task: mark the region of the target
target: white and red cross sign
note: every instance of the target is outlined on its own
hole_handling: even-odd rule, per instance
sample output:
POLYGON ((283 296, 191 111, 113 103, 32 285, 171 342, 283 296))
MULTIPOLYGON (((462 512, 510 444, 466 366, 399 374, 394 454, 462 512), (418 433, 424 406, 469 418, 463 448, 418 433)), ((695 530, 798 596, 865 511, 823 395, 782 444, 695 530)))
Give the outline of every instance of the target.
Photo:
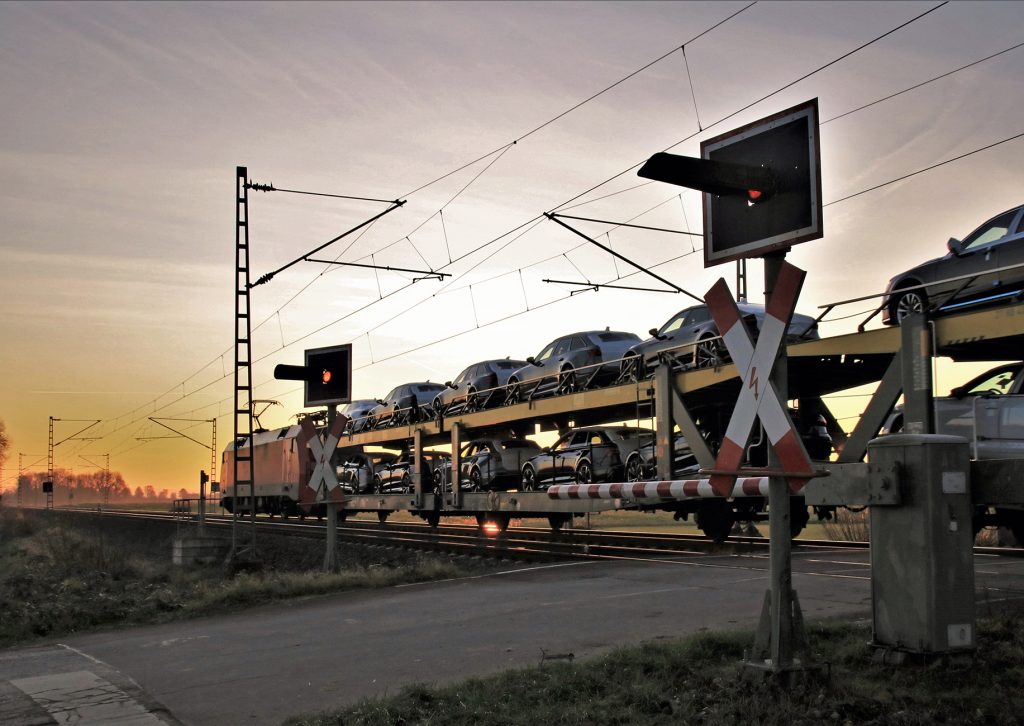
POLYGON ((710 486, 718 496, 730 497, 755 419, 759 419, 788 479, 790 490, 794 492, 802 488, 814 474, 808 455, 781 399, 771 380, 772 372, 794 311, 806 272, 783 261, 775 287, 767 304, 766 313, 755 346, 724 279, 720 279, 705 295, 705 300, 727 348, 741 375, 741 390, 716 460, 715 473, 710 476, 710 486))
POLYGON ((339 503, 343 503, 343 493, 339 485, 335 469, 331 461, 347 421, 347 417, 339 415, 334 420, 326 434, 325 440, 321 441, 311 420, 307 418, 300 423, 302 431, 297 442, 302 451, 307 443, 313 458, 313 469, 308 483, 301 486, 299 499, 301 503, 308 506, 319 501, 333 501, 339 503))

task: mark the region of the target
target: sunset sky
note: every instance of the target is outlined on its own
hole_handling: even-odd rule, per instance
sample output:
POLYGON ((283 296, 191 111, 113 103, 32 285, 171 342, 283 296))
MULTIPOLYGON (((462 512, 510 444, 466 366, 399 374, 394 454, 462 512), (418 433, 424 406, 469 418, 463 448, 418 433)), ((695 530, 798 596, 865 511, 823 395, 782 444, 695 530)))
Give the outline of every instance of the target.
MULTIPOLYGON (((700 193, 640 180, 632 167, 659 150, 697 156, 701 140, 816 96, 820 105, 825 237, 794 249, 788 259, 810 273, 798 309, 813 314, 825 303, 881 292, 890 276, 944 253, 947 237, 964 235, 990 216, 1021 203, 1024 137, 848 200, 850 195, 1024 132, 1024 46, 867 108, 843 114, 1024 42, 1024 3, 843 2, 587 3, 28 3, 0 2, 0 220, 0 289, 3 297, 0 414, 13 441, 2 484, 12 488, 19 458, 45 469, 48 416, 59 418, 57 441, 96 418, 95 441, 67 441, 57 449, 56 466, 87 470, 86 458, 108 453, 131 486, 192 487, 211 454, 188 439, 138 440, 170 434, 147 417, 218 418, 218 450, 230 439, 235 166, 247 166, 252 180, 291 189, 409 201, 352 242, 336 243, 318 256, 450 272, 444 283, 398 274, 300 264, 253 291, 254 341, 256 397, 281 401, 261 421, 268 428, 285 425, 303 404, 295 384, 271 379, 275 363, 302 363, 302 349, 348 342, 355 348, 354 396, 381 397, 403 381, 450 379, 469 363, 492 357, 527 357, 564 332, 607 327, 643 334, 692 302, 682 295, 608 290, 576 295, 542 278, 611 280, 627 269, 541 215, 549 211, 684 230, 701 230, 700 193), (741 112, 732 114, 933 8, 932 12, 741 112), (668 53, 666 57, 577 108, 582 102, 668 53)), ((253 191, 250 206, 254 278, 289 261, 384 209, 375 203, 253 191)), ((600 240, 701 296, 720 275, 733 282, 732 265, 704 270, 698 239, 620 228, 600 240)), ((823 336, 851 331, 860 317, 822 324, 823 336)), ((938 386, 946 390, 967 376, 944 365, 938 386)), ((760 264, 751 264, 751 298, 761 301, 760 264)), ((209 440, 209 424, 182 424, 195 439, 209 440)), ((862 303, 835 311, 836 318, 867 310, 862 303)), ((601 236, 609 226, 581 222, 584 231, 601 236)), ((658 286, 639 275, 620 284, 658 286)))

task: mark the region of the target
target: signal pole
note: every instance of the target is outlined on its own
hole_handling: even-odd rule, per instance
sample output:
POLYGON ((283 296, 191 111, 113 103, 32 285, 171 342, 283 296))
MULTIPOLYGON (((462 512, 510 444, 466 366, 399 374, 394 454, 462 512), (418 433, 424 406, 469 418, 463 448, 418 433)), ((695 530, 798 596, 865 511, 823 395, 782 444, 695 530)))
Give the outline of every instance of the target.
MULTIPOLYGON (((61 419, 50 416, 49 419, 47 480, 50 484, 46 502, 46 509, 53 509, 54 463, 54 448, 68 441, 88 441, 97 440, 99 437, 80 437, 81 434, 101 422, 101 420, 91 420, 61 419), (77 423, 88 423, 85 427, 70 436, 54 443, 54 422, 77 423)), ((69 483, 69 497, 73 497, 72 490, 69 483)))

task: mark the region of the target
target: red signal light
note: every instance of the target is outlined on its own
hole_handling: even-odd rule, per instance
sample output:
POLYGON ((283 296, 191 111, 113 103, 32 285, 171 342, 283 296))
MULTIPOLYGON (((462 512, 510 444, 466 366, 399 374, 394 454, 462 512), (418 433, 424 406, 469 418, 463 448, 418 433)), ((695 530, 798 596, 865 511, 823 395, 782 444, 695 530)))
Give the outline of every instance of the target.
POLYGON ((332 376, 330 370, 324 369, 322 373, 322 383, 326 384, 330 383, 332 376))
POLYGON ((760 200, 763 195, 763 192, 759 190, 751 189, 747 191, 749 201, 754 202, 760 200))

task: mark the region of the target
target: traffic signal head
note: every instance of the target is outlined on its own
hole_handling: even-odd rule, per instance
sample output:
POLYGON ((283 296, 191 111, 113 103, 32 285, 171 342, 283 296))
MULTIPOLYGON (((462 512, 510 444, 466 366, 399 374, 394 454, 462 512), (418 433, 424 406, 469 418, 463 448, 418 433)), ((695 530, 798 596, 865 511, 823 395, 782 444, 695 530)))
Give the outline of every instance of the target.
POLYGON ((703 142, 700 159, 660 153, 652 156, 640 171, 640 176, 703 191, 705 267, 747 257, 755 257, 823 236, 817 99, 807 102, 703 142))
POLYGON ((288 380, 300 380, 305 382, 305 392, 304 403, 306 407, 331 405, 351 402, 351 344, 306 350, 304 367, 282 364, 275 367, 274 378, 288 380))
POLYGON ((203 485, 207 484, 209 481, 209 476, 204 470, 200 470, 200 484, 203 485))
POLYGON ((701 154, 704 159, 762 169, 771 175, 775 186, 769 189, 753 183, 743 194, 704 195, 705 266, 742 258, 761 255, 823 236, 817 101, 815 99, 701 143, 701 154))

